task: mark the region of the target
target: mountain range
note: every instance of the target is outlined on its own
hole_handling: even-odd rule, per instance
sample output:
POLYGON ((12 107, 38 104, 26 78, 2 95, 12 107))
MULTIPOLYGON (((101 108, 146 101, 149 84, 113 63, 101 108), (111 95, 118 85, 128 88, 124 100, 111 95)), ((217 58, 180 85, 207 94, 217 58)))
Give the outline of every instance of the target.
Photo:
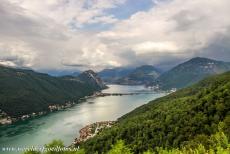
POLYGON ((198 57, 190 59, 190 60, 176 66, 169 70, 170 71, 165 72, 158 77, 152 84, 153 85, 159 85, 160 89, 167 90, 165 89, 178 88, 182 88, 193 84, 211 75, 218 74, 225 72, 230 70, 230 63, 228 62, 218 61, 206 58, 198 57))
POLYGON ((149 65, 144 65, 136 68, 128 74, 127 75, 116 80, 114 83, 118 84, 129 85, 135 85, 148 84, 154 82, 156 78, 160 76, 160 71, 153 66, 149 65))
POLYGON ((167 90, 173 88, 179 89, 188 86, 201 80, 208 76, 225 72, 230 70, 230 63, 200 57, 196 57, 174 67, 169 71, 161 73, 161 71, 153 66, 149 65, 145 65, 135 68, 119 68, 103 70, 97 74, 91 70, 83 72, 79 75, 73 75, 58 77, 54 77, 47 74, 41 73, 26 69, 13 68, 2 66, 0 66, 0 109, 8 115, 12 117, 18 117, 27 114, 36 113, 49 110, 48 107, 56 104, 61 105, 66 104, 66 102, 74 102, 87 95, 90 95, 96 91, 106 88, 106 86, 103 82, 102 79, 107 82, 118 84, 131 84, 133 85, 144 84, 148 86, 156 86, 163 90, 167 90))
POLYGON ((99 72, 98 73, 98 74, 102 80, 108 83, 112 83, 121 78, 126 76, 134 70, 134 68, 123 67, 119 67, 117 68, 105 69, 99 72))
POLYGON ((117 69, 104 70, 98 73, 102 79, 108 83, 130 85, 137 85, 142 84, 147 86, 160 88, 162 90, 169 90, 173 88, 179 89, 188 86, 201 80, 208 76, 225 72, 230 70, 230 63, 228 62, 219 61, 211 59, 199 57, 195 57, 187 61, 176 66, 165 72, 160 71, 160 69, 155 67, 151 65, 144 65, 133 69, 129 69, 119 68, 119 72, 122 72, 122 75, 116 75, 117 69))
POLYGON ((98 73, 102 80, 108 83, 126 85, 135 85, 151 83, 152 82, 160 75, 161 71, 153 66, 151 65, 143 65, 135 68, 131 67, 130 68, 122 67, 110 69, 105 69, 99 72, 98 73))
POLYGON ((47 74, 40 73, 30 70, 20 69, 0 66, 0 107, 1 111, 11 117, 16 118, 29 114, 42 112, 43 111, 49 111, 49 106, 60 106, 64 105, 69 102, 72 103, 77 102, 81 98, 85 96, 93 94, 96 91, 106 88, 105 84, 104 84, 94 72, 90 71, 83 72, 79 77, 68 76, 58 77, 53 77, 47 74))

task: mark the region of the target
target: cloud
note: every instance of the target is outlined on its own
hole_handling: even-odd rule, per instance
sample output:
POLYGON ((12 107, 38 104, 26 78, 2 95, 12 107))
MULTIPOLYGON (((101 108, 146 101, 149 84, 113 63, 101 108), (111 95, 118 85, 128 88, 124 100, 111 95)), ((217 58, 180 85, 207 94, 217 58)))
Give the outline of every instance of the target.
POLYGON ((10 0, 16 5, 18 5, 23 8, 31 12, 35 13, 39 15, 48 17, 54 20, 59 23, 63 23, 67 25, 70 24, 68 23, 74 24, 78 27, 82 27, 85 24, 89 24, 93 21, 99 23, 111 23, 111 21, 117 20, 113 16, 105 14, 105 10, 109 9, 114 8, 126 2, 126 0, 67 0, 69 1, 63 0, 52 0, 46 1, 36 0, 30 1, 32 0, 10 0))
POLYGON ((174 44, 170 42, 154 42, 146 41, 148 42, 144 42, 136 45, 133 45, 135 46, 131 49, 137 53, 135 54, 150 53, 154 51, 157 52, 163 52, 163 53, 167 52, 172 53, 178 51, 178 47, 174 44))
MULTIPOLYGON (((191 58, 194 56, 204 56, 222 59, 223 55, 217 53, 224 49, 224 53, 230 55, 230 48, 223 44, 219 44, 218 49, 213 49, 213 44, 217 44, 214 40, 222 35, 230 35, 227 31, 230 25, 230 19, 226 19, 226 15, 230 13, 228 6, 230 6, 230 1, 224 0, 219 1, 215 0, 201 0, 203 1, 195 0, 191 1, 176 0, 161 2, 150 10, 146 12, 139 12, 133 15, 129 19, 118 22, 112 30, 102 32, 97 35, 104 40, 109 40, 112 42, 120 42, 120 50, 132 52, 136 55, 139 64, 142 60, 142 63, 149 61, 156 65, 163 62, 172 61, 169 59, 182 59, 180 60, 191 58), (139 57, 141 53, 143 57, 139 57)), ((230 61, 229 59, 224 59, 230 61)))
POLYGON ((109 15, 111 16, 104 16, 96 17, 88 21, 88 23, 93 24, 98 23, 109 24, 116 23, 118 20, 116 18, 115 19, 113 15, 109 15))
POLYGON ((33 0, 2 0, 0 4, 0 63, 8 65, 31 67, 35 69, 73 69, 78 68, 82 69, 91 68, 96 69, 132 65, 150 64, 167 67, 195 56, 204 56, 221 60, 230 61, 230 46, 228 45, 230 34, 230 17, 228 19, 230 2, 229 0, 195 0, 191 1, 177 0, 153 0, 153 5, 151 9, 138 11, 127 18, 123 19, 117 18, 115 14, 109 13, 108 10, 132 4, 124 0, 51 0, 47 1, 33 0), (92 30, 87 26, 96 26, 100 27, 100 25, 111 25, 106 29, 100 28, 92 30))

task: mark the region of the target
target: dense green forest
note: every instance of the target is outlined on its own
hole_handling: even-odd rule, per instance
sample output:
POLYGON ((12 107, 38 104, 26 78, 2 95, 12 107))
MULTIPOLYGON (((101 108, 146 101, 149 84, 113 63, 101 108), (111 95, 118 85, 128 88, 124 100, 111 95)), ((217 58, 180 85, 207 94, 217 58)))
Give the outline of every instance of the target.
POLYGON ((120 118, 117 123, 111 128, 101 132, 100 134, 82 144, 81 147, 84 148, 86 153, 90 153, 99 152, 99 153, 108 152, 118 140, 123 140, 128 149, 134 153, 142 153, 149 150, 152 151, 157 151, 157 147, 161 147, 164 149, 183 148, 181 147, 190 148, 197 148, 198 145, 202 144, 207 149, 211 148, 209 141, 210 136, 217 133, 219 123, 222 122, 223 130, 229 140, 230 134, 230 72, 223 74, 210 77, 190 87, 183 89, 164 97, 160 98, 138 108, 120 118))
MULTIPOLYGON (((205 146, 201 144, 197 145, 197 147, 193 148, 188 148, 184 147, 180 148, 176 148, 169 150, 165 149, 161 147, 158 147, 155 152, 150 150, 143 152, 143 154, 229 154, 230 152, 230 144, 227 138, 223 132, 221 127, 219 127, 219 131, 215 134, 210 136, 207 141, 209 142, 209 148, 205 148, 205 146)), ((66 148, 61 140, 55 140, 50 143, 46 145, 45 146, 46 151, 45 152, 37 151, 39 150, 27 149, 27 151, 23 153, 25 154, 86 154, 86 150, 77 148, 69 147, 68 149, 66 148)), ((130 148, 128 148, 122 140, 118 140, 107 153, 108 154, 134 154, 132 153, 130 148)))
MULTIPOLYGON (((8 67, 0 66, 0 109, 7 113, 10 117, 18 117, 22 115, 40 112, 41 111, 47 111, 49 105, 62 104, 69 102, 78 101, 81 97, 92 94, 94 91, 102 89, 100 85, 92 84, 91 85, 92 81, 82 80, 76 77, 67 76, 63 77, 52 77, 46 74, 38 73, 31 70, 17 69, 8 67)), ((86 73, 82 75, 82 79, 86 74, 86 73)))

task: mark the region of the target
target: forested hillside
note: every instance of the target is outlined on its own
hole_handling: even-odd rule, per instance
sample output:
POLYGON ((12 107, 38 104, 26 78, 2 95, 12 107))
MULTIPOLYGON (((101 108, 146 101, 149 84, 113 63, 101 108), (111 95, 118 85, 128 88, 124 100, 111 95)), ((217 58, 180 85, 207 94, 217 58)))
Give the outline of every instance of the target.
POLYGON ((180 90, 165 97, 160 98, 138 108, 122 117, 118 120, 117 124, 110 128, 103 131, 98 135, 82 144, 81 147, 85 149, 86 153, 103 152, 108 152, 115 143, 119 140, 123 140, 126 147, 135 153, 141 153, 150 150, 156 151, 158 147, 167 148, 167 149, 184 147, 191 148, 197 148, 199 144, 201 144, 208 149, 210 145, 209 140, 210 137, 218 132, 218 127, 221 123, 223 130, 229 140, 230 134, 230 72, 225 73, 225 74, 213 76, 199 82, 199 83, 187 88, 180 90))
POLYGON ((105 87, 101 87, 101 85, 94 84, 94 85, 89 84, 87 80, 80 79, 75 77, 68 76, 62 77, 52 77, 46 74, 38 73, 31 70, 18 69, 0 66, 0 109, 12 117, 18 117, 26 114, 30 114, 34 112, 36 113, 42 111, 48 111, 48 106, 53 105, 60 104, 64 104, 68 102, 78 101, 78 99, 84 96, 92 94, 95 91, 105 87))

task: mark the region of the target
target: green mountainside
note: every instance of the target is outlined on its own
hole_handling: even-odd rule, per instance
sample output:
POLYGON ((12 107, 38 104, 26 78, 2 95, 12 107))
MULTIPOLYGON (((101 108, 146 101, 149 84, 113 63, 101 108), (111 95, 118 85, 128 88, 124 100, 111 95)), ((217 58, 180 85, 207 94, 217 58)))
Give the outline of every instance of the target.
POLYGON ((218 61, 210 59, 198 57, 190 60, 184 63, 180 64, 179 65, 164 73, 152 83, 156 84, 154 85, 159 85, 161 89, 166 90, 173 88, 181 88, 186 87, 195 83, 211 75, 223 73, 230 70, 230 63, 221 61, 218 61))
POLYGON ((70 76, 58 77, 52 77, 46 74, 38 73, 31 70, 18 69, 0 66, 0 109, 6 113, 9 116, 16 118, 26 114, 37 113, 43 111, 47 111, 50 105, 62 105, 68 102, 72 102, 77 101, 83 96, 90 95, 95 91, 105 88, 104 84, 100 81, 98 81, 97 77, 90 74, 91 78, 89 83, 88 78, 83 78, 88 73, 84 73, 81 78, 74 77, 70 76), (95 84, 90 84, 94 76, 97 80, 95 84))
POLYGON ((219 131, 218 127, 221 121, 223 130, 227 137, 224 141, 230 138, 230 72, 228 72, 223 74, 210 77, 205 79, 194 85, 150 102, 121 117, 115 125, 103 131, 94 137, 88 140, 84 143, 81 146, 87 154, 93 153, 97 151, 99 153, 108 152, 118 140, 123 140, 125 145, 133 152, 138 154, 148 150, 152 151, 156 151, 158 146, 167 149, 185 147, 197 148, 198 145, 202 144, 205 148, 209 148, 210 142, 210 137, 219 131))

